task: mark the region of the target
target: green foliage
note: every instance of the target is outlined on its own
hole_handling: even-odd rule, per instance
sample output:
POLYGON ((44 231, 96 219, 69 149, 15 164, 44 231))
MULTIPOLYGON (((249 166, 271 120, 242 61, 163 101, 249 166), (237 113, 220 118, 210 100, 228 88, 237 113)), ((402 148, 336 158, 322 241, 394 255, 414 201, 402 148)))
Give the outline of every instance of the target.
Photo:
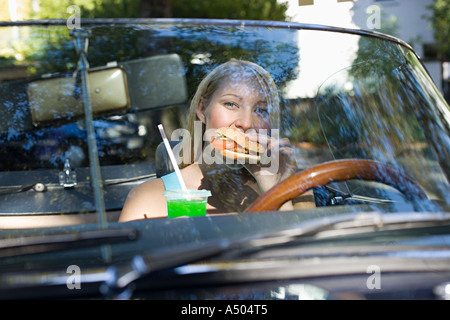
POLYGON ((54 0, 50 1, 41 1, 39 11, 32 13, 31 19, 57 19, 66 18, 71 15, 67 12, 67 8, 72 5, 79 6, 82 18, 122 18, 145 17, 162 17, 164 12, 168 11, 171 16, 175 18, 208 18, 231 19, 266 20, 286 20, 287 2, 283 3, 279 3, 275 0, 228 0, 224 1, 212 0, 172 0, 169 2, 165 1, 147 0, 54 0))
MULTIPOLYGON (((279 3, 275 0, 228 0, 224 1, 212 0, 173 0, 169 1, 161 0, 52 0, 52 1, 39 1, 39 10, 31 12, 29 19, 69 19, 76 13, 82 18, 124 18, 147 17, 161 17, 163 12, 168 13, 175 18, 208 18, 231 19, 266 20, 286 20, 287 3, 279 3), (71 6, 79 7, 79 12, 74 11, 71 6)), ((39 63, 39 72, 34 65, 29 68, 29 73, 33 74, 50 70, 56 71, 54 67, 55 61, 73 59, 73 49, 68 32, 63 35, 59 34, 55 37, 52 33, 43 37, 39 35, 34 35, 28 44, 24 45, 20 48, 13 48, 22 54, 30 61, 45 61, 45 63, 39 63), (42 55, 46 52, 49 56, 53 53, 57 53, 61 56, 46 60, 42 55)), ((121 44, 127 52, 123 55, 132 55, 138 46, 134 43, 135 39, 130 39, 125 43, 121 44)), ((20 64, 12 57, 1 57, 0 66, 20 64)), ((92 65, 96 65, 95 51, 90 50, 90 57, 92 65)), ((64 69, 73 69, 73 63, 67 62, 64 69)), ((229 59, 227 50, 223 50, 222 55, 229 59)), ((212 59, 217 61, 217 55, 212 59)), ((111 40, 115 36, 109 35, 111 40)), ((241 56, 245 56, 246 49, 241 56)), ((108 56, 104 52, 103 57, 108 56)), ((110 44, 106 43, 105 48, 110 44)))
POLYGON ((139 4, 139 0, 90 0, 96 3, 92 9, 88 10, 87 9, 84 17, 91 18, 121 18, 126 17, 131 18, 140 17, 139 4))
POLYGON ((49 1, 41 2, 39 11, 32 13, 31 19, 61 19, 68 18, 72 13, 72 11, 66 12, 70 6, 78 6, 80 9, 81 18, 108 18, 131 17, 139 17, 139 0, 53 0, 49 1))
POLYGON ((446 59, 450 59, 450 1, 448 0, 435 0, 434 4, 428 7, 432 11, 432 15, 430 18, 434 32, 435 38, 438 43, 438 50, 441 55, 446 59))
POLYGON ((228 0, 224 1, 210 0, 171 0, 172 10, 173 17, 196 18, 240 19, 257 20, 286 20, 287 3, 278 3, 277 0, 267 0, 263 1, 259 0, 228 0))

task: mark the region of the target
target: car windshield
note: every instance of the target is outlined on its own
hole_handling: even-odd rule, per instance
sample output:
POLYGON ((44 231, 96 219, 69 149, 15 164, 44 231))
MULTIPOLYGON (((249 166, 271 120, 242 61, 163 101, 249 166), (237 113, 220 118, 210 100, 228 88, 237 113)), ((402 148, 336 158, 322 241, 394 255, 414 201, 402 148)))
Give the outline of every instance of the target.
MULTIPOLYGON (((128 194, 136 186, 164 175, 170 161, 168 157, 158 158, 163 140, 157 124, 162 124, 179 160, 186 154, 174 142, 185 139, 189 123, 189 106, 202 79, 214 68, 232 59, 251 61, 268 70, 276 85, 279 97, 278 123, 272 127, 271 137, 289 142, 292 152, 289 157, 297 166, 286 179, 318 165, 346 160, 368 160, 380 165, 369 177, 362 172, 330 178, 325 182, 314 182, 299 194, 292 195, 293 209, 307 213, 333 208, 332 212, 379 211, 383 212, 448 211, 450 203, 449 181, 450 177, 450 110, 418 58, 407 44, 390 37, 367 32, 291 24, 223 21, 132 20, 117 22, 88 20, 82 24, 82 32, 69 29, 64 22, 3 24, 0 28, 0 106, 2 114, 0 122, 0 228, 33 228, 98 222, 98 210, 103 211, 105 222, 117 222, 128 194), (86 100, 91 106, 93 117, 91 122, 85 115, 86 100), (309 205, 301 206, 306 193, 312 197, 309 205), (83 94, 85 82, 89 99, 83 94), (83 82, 84 69, 89 81, 83 82)), ((208 185, 224 209, 219 213, 246 214, 251 203, 245 206, 226 205, 232 202, 242 202, 245 189, 238 181, 222 179, 219 187, 208 185)), ((229 165, 227 170, 240 170, 245 165, 229 165)), ((200 145, 207 139, 194 133, 192 140, 200 139, 200 145)), ((312 169, 310 179, 321 174, 312 169)), ((354 167, 360 163, 348 162, 347 166, 354 167)), ((298 188, 289 184, 282 190, 298 188)))
POLYGON ((83 19, 78 29, 62 20, 0 22, 0 297, 126 297, 146 291, 145 298, 289 298, 299 286, 315 285, 331 293, 379 294, 397 292, 399 297, 409 290, 447 297, 449 268, 450 168, 450 109, 419 58, 408 44, 389 36, 373 32, 285 22, 183 19, 83 19), (382 290, 376 282, 381 269, 383 273, 382 290), (256 283, 269 286, 261 295, 256 283), (175 197, 190 190, 184 201, 175 197))

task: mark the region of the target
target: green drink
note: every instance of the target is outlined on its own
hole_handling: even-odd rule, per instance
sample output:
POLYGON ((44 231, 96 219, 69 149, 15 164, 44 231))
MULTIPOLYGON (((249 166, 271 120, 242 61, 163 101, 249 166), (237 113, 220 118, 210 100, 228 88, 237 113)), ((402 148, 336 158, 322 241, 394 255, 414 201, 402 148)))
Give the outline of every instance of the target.
POLYGON ((210 191, 206 190, 200 190, 188 189, 186 190, 168 190, 164 191, 163 195, 167 197, 167 202, 168 218, 172 218, 184 216, 202 216, 206 215, 206 210, 207 198, 211 195, 210 191))
POLYGON ((204 216, 206 213, 206 206, 207 200, 193 200, 179 199, 177 200, 171 200, 167 201, 168 218, 173 218, 183 216, 204 216))

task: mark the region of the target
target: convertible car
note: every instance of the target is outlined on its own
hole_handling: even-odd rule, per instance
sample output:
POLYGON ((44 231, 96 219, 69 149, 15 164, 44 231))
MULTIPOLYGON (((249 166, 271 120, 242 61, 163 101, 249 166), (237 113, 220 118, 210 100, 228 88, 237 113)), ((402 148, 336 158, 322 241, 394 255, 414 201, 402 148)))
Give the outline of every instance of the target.
MULTIPOLYGON (((450 299, 450 109, 412 48, 406 42, 377 32, 284 22, 189 19, 86 19, 77 30, 62 20, 0 22, 0 142, 0 299, 40 299, 101 298, 198 300, 202 299, 247 300, 336 299, 450 299), (145 219, 126 222, 117 222, 127 195, 133 187, 173 170, 161 145, 162 139, 157 127, 162 122, 169 140, 179 140, 176 129, 186 128, 189 103, 201 79, 214 67, 233 58, 254 61, 271 73, 278 88, 281 102, 279 135, 290 140, 298 170, 242 210, 196 217, 145 219), (280 211, 282 203, 297 199, 307 192, 315 205, 280 211)), ((270 307, 256 303, 219 310, 237 313, 271 313, 270 307)), ((197 312, 187 303, 171 313, 197 312)))

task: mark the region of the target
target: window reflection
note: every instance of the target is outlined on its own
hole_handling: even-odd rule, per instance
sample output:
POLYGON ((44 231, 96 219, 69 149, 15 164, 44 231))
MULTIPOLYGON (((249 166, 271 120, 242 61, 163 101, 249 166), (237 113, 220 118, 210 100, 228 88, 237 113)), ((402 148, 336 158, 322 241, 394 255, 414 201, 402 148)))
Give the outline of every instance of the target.
MULTIPOLYGON (((390 164, 416 180, 426 191, 429 198, 449 203, 449 146, 450 113, 447 105, 436 97, 435 89, 415 56, 399 44, 371 37, 325 31, 233 26, 129 25, 116 26, 90 25, 91 33, 88 56, 90 67, 96 69, 128 62, 175 54, 181 59, 181 70, 166 68, 164 74, 182 78, 186 81, 186 99, 173 104, 153 106, 146 110, 127 109, 96 115, 94 122, 100 164, 105 169, 120 167, 105 174, 105 180, 117 179, 120 171, 128 178, 133 178, 134 170, 139 167, 139 175, 148 176, 154 173, 155 151, 161 140, 156 126, 162 122, 168 136, 178 129, 187 127, 187 109, 191 98, 200 80, 210 69, 232 58, 249 60, 261 65, 271 73, 279 89, 282 100, 280 136, 288 138, 294 149, 299 171, 329 160, 352 158, 370 159, 390 164)), ((0 106, 2 114, 0 121, 0 173, 19 172, 24 173, 45 170, 55 171, 44 176, 57 178, 68 159, 72 170, 86 169, 89 165, 85 127, 82 118, 71 118, 40 124, 33 123, 30 111, 28 87, 30 82, 57 76, 70 79, 74 77, 77 65, 73 42, 65 26, 23 27, 14 39, 10 28, 2 28, 0 32, 10 43, 8 51, 0 51, 0 106)), ((337 186, 342 191, 359 193, 368 186, 352 182, 337 186)), ((148 86, 148 81, 141 81, 129 90, 135 92, 148 92, 155 87, 148 86)), ((106 207, 119 209, 127 190, 115 198, 114 204, 106 207)), ((172 93, 178 88, 159 88, 155 94, 172 93)), ((77 174, 79 181, 88 183, 86 176, 77 174)), ((12 182, 5 178, 4 186, 9 187, 12 182)))

